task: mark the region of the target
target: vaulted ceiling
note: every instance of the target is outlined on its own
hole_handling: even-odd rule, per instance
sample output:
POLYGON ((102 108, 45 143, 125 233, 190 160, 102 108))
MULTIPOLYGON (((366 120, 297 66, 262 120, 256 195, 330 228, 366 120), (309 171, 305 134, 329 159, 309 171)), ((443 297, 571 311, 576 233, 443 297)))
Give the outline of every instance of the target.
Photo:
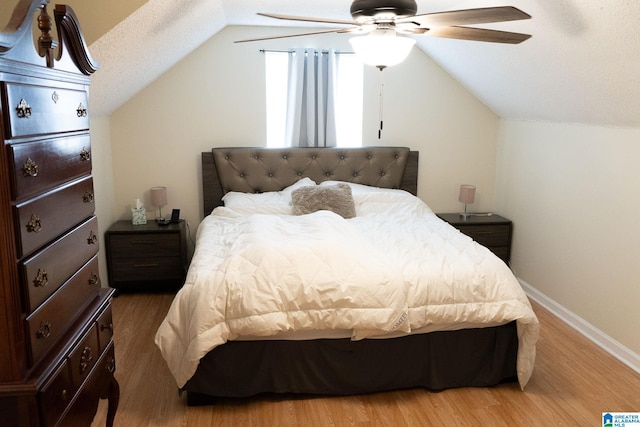
MULTIPOLYGON (((441 11, 494 6, 514 6, 530 14, 533 19, 484 26, 490 28, 531 34, 532 38, 519 45, 507 45, 417 36, 417 46, 501 117, 518 119, 640 128, 640 0, 417 0, 419 14, 441 11)), ((173 65, 227 25, 284 26, 288 25, 303 26, 301 22, 291 23, 257 16, 255 12, 262 12, 350 20, 350 0, 148 0, 127 1, 67 0, 81 18, 84 29, 104 24, 105 14, 96 12, 95 7, 108 8, 140 6, 119 22, 112 22, 109 30, 90 44, 90 50, 102 69, 93 77, 92 94, 94 114, 108 115, 173 65)), ((284 34, 292 29, 282 28, 284 34)))

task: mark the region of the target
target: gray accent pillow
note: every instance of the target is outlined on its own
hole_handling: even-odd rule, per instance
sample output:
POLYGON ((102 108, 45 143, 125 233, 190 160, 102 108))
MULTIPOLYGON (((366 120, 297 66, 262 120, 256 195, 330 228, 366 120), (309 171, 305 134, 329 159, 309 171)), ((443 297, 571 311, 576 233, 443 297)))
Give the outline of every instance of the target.
POLYGON ((312 213, 321 210, 329 210, 347 219, 357 216, 350 186, 342 183, 335 185, 327 186, 303 187, 295 190, 291 193, 293 212, 296 215, 302 215, 312 213))

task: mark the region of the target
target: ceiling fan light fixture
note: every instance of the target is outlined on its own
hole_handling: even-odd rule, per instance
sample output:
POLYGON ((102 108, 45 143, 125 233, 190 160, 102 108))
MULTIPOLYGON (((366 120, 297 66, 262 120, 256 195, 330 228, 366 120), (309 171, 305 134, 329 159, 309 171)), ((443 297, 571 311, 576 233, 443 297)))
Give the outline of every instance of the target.
POLYGON ((357 56, 366 64, 381 68, 395 65, 400 63, 406 59, 416 41, 413 39, 401 36, 397 36, 395 30, 383 29, 373 30, 368 36, 353 37, 349 40, 357 56))

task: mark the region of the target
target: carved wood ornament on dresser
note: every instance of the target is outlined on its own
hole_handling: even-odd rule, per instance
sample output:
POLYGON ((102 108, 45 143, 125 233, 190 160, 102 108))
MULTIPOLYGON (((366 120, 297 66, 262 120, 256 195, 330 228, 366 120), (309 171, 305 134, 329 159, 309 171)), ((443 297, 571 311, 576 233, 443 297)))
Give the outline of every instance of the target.
POLYGON ((97 70, 97 65, 90 56, 76 16, 66 5, 53 6, 53 19, 47 11, 48 0, 18 0, 8 25, 0 34, 0 137, 3 143, 0 159, 0 423, 4 426, 88 426, 93 419, 100 399, 108 399, 107 425, 112 425, 119 398, 119 387, 114 377, 115 361, 112 337, 113 329, 110 302, 113 290, 101 287, 97 256, 99 246, 93 187, 91 145, 89 129, 88 102, 89 76, 97 70), (51 36, 55 24, 57 37, 51 36))

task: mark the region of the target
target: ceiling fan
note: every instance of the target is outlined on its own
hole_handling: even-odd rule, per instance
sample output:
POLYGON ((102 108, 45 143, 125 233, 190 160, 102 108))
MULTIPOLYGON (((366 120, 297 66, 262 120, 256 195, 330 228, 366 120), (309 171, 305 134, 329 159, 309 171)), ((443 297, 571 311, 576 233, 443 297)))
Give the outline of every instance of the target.
POLYGON ((379 34, 383 33, 394 36, 398 33, 412 35, 420 35, 476 41, 513 44, 521 43, 531 37, 530 35, 482 28, 467 27, 471 25, 529 19, 530 15, 514 7, 509 6, 480 8, 431 13, 417 15, 417 5, 415 0, 354 0, 349 10, 354 21, 294 16, 265 13, 258 13, 258 15, 284 20, 340 25, 341 27, 298 34, 239 40, 235 42, 248 42, 327 33, 379 34))

